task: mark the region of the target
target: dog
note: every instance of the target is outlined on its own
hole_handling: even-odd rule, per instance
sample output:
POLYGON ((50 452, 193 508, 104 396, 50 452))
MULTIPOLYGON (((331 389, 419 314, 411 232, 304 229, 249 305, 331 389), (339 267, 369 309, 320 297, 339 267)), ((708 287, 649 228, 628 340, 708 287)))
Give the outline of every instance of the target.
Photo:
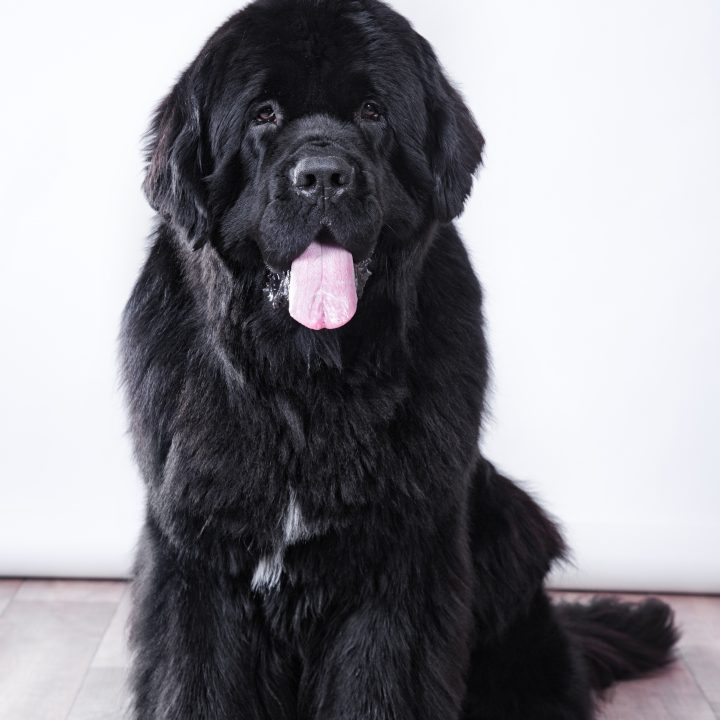
POLYGON ((467 106, 444 74, 431 47, 404 18, 377 0, 256 0, 217 29, 156 110, 149 132, 144 190, 158 217, 148 256, 124 313, 121 339, 123 374, 136 457, 147 487, 147 510, 134 571, 131 627, 133 712, 137 720, 301 720, 583 720, 592 717, 597 693, 619 679, 636 677, 670 663, 677 634, 669 607, 655 599, 631 605, 600 598, 586 604, 552 604, 543 586, 545 575, 566 551, 560 532, 535 501, 480 454, 478 447, 488 373, 480 288, 453 222, 462 211, 481 160, 484 140, 467 106))

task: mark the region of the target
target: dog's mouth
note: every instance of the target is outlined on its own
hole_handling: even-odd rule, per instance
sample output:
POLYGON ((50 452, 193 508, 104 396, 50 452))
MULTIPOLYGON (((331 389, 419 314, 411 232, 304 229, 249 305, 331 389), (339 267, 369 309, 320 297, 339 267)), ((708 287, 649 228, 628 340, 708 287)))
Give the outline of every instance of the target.
POLYGON ((275 309, 287 307, 291 317, 299 323, 313 330, 338 328, 349 322, 355 314, 358 301, 362 295, 366 283, 371 274, 369 267, 372 256, 355 263, 349 251, 334 243, 321 242, 319 238, 312 241, 302 254, 293 261, 289 270, 277 272, 267 267, 266 272, 265 296, 275 309))

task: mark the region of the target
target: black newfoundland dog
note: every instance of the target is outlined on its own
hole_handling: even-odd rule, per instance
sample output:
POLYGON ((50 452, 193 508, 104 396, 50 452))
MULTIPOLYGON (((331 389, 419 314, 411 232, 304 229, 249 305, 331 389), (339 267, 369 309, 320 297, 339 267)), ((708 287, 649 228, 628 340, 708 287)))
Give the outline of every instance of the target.
POLYGON ((218 29, 157 110, 150 133, 145 192, 159 215, 152 248, 123 316, 123 364, 136 454, 148 488, 147 516, 134 572, 134 717, 144 720, 319 719, 328 720, 550 720, 591 718, 593 691, 668 663, 675 637, 670 610, 657 600, 633 606, 599 599, 588 605, 551 605, 542 580, 564 550, 561 534, 534 501, 479 454, 478 441, 488 369, 481 315, 481 291, 452 221, 461 213, 481 158, 483 139, 462 99, 446 79, 429 44, 400 16, 377 0, 257 0, 218 29))

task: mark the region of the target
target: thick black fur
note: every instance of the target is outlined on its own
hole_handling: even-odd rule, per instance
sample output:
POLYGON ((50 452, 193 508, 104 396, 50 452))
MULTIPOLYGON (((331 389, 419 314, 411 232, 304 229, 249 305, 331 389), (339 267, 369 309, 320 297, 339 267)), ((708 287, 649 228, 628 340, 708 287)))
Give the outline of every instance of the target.
POLYGON ((655 600, 636 607, 600 600, 588 606, 551 606, 542 579, 565 550, 557 529, 532 499, 479 455, 478 444, 488 367, 481 317, 481 291, 452 221, 461 212, 481 157, 483 139, 462 99, 445 78, 429 45, 397 14, 375 0, 260 0, 230 19, 215 33, 160 106, 151 125, 145 191, 159 218, 149 256, 125 311, 122 340, 124 374, 137 458, 148 487, 147 518, 136 563, 132 622, 134 717, 143 720, 261 718, 508 720, 591 718, 591 691, 667 664, 675 638, 669 609, 655 600), (271 302, 264 289, 314 238, 343 245, 358 261, 371 258, 371 275, 352 321, 336 331, 312 331, 294 322, 281 302, 271 302), (288 171, 311 151, 340 155, 355 169, 357 184, 337 202, 313 205, 291 190, 288 171))

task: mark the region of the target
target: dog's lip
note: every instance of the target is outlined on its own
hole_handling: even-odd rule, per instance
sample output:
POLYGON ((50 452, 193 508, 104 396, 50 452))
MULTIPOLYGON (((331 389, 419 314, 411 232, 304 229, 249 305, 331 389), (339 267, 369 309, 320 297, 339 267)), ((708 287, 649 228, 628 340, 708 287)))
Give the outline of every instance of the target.
MULTIPOLYGON (((278 267, 267 261, 263 261, 266 274, 269 273, 279 276, 288 275, 291 271, 290 266, 292 262, 288 263, 286 267, 278 267)), ((369 270, 369 266, 375 256, 375 249, 374 246, 370 253, 359 260, 353 260, 353 264, 356 270, 361 267, 369 270)))
MULTIPOLYGON (((289 272, 293 261, 301 255, 313 241, 318 242, 321 244, 335 246, 347 249, 342 242, 338 242, 334 234, 331 229, 332 222, 326 218, 320 219, 320 226, 312 239, 308 241, 306 245, 299 249, 293 257, 288 260, 284 258, 279 265, 274 263, 263 257, 263 262, 266 269, 273 273, 280 275, 286 272, 289 272)), ((355 259, 355 255, 353 255, 353 262, 354 266, 371 261, 374 256, 376 245, 374 241, 369 252, 359 259, 355 259)))

